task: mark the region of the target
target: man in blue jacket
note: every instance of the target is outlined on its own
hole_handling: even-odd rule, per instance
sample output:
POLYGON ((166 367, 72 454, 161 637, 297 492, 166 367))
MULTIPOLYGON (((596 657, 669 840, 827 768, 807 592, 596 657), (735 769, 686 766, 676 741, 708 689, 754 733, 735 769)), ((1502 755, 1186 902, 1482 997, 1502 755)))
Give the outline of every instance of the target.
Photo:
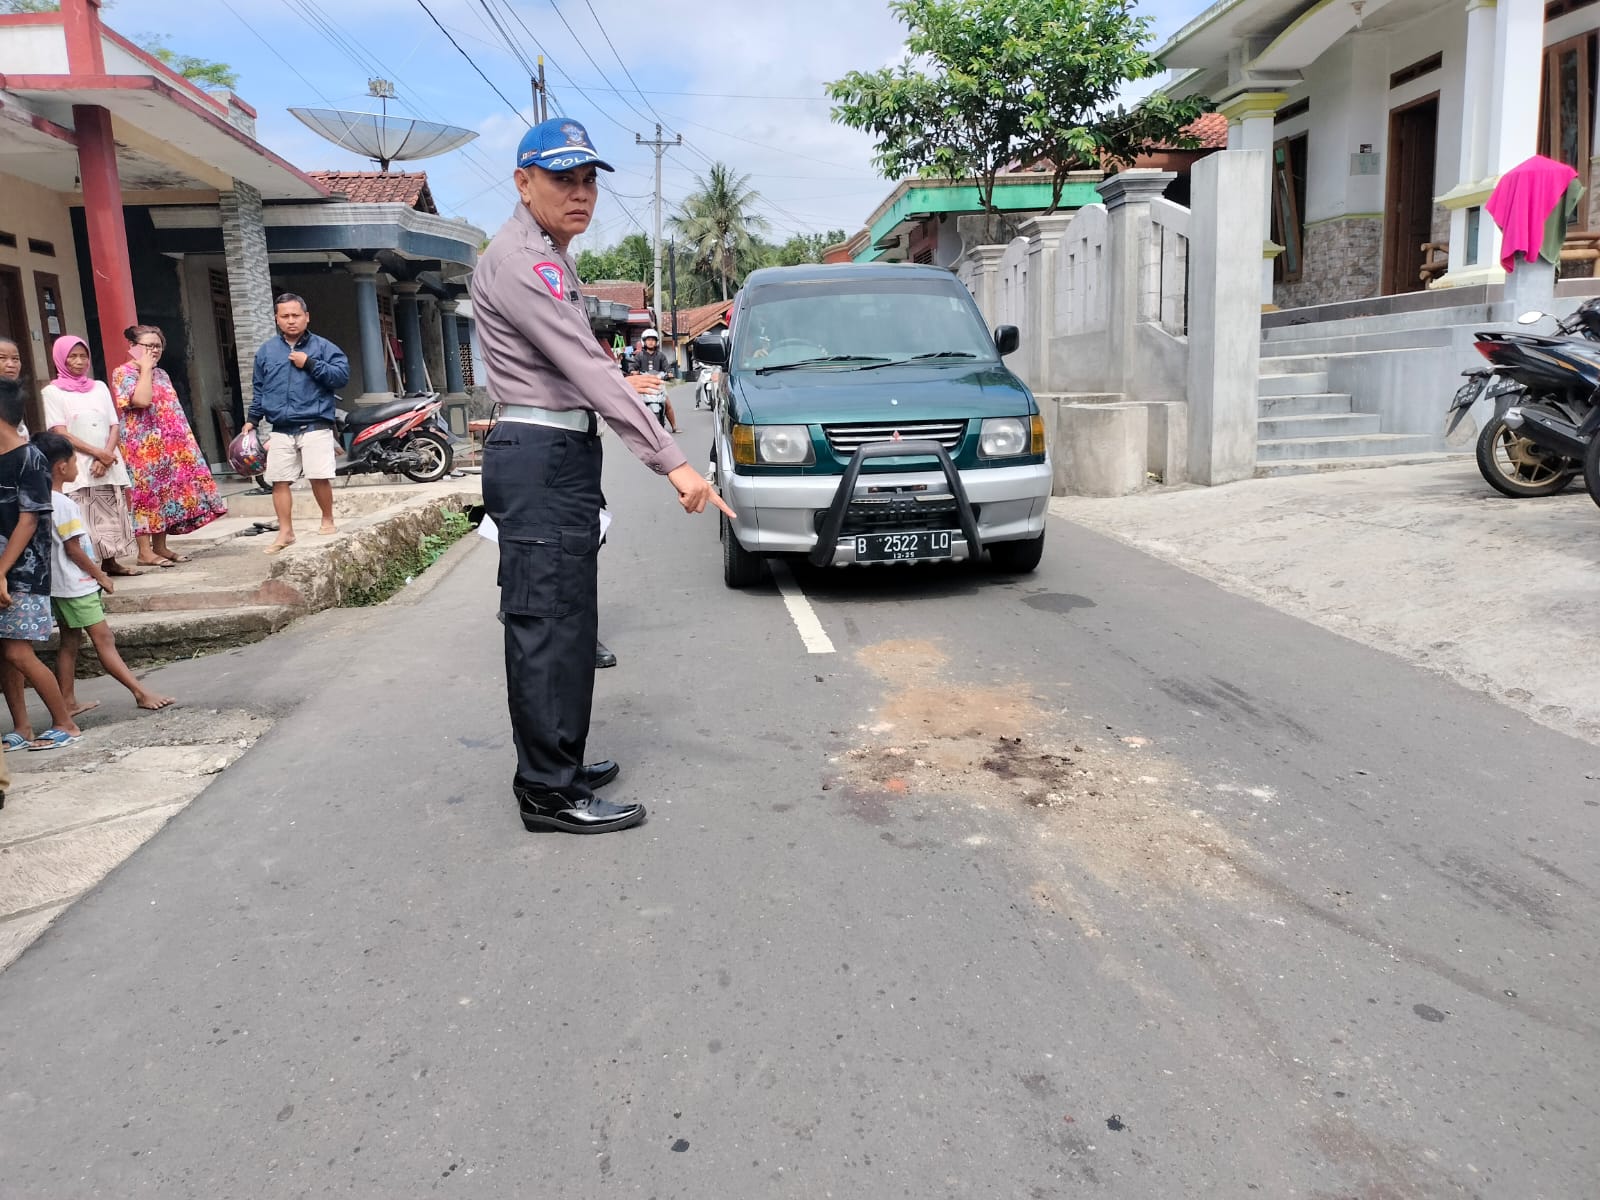
POLYGON ((275 317, 279 334, 258 349, 254 364, 252 401, 244 430, 249 431, 263 417, 271 423, 265 478, 273 487, 274 505, 279 527, 277 537, 266 553, 277 554, 294 542, 292 485, 298 478, 307 478, 321 511, 321 534, 335 533, 331 481, 336 473, 337 442, 335 437, 337 390, 349 381, 348 357, 329 340, 309 332, 309 312, 303 297, 287 292, 275 301, 275 317))

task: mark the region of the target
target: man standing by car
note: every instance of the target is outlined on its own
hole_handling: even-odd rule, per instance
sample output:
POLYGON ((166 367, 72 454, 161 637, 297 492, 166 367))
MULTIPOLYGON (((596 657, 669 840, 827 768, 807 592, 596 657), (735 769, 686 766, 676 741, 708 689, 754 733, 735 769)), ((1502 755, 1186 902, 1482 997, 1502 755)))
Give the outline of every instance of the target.
MULTIPOLYGON (((628 373, 660 377, 663 381, 675 373, 672 363, 660 346, 660 334, 653 328, 648 328, 642 336, 639 347, 632 357, 628 373)), ((673 406, 662 388, 662 400, 666 417, 673 433, 680 434, 673 406)))
POLYGON ((601 455, 596 416, 601 416, 633 454, 675 488, 684 511, 698 514, 709 502, 731 513, 663 429, 649 418, 636 396, 657 384, 646 376, 618 377, 615 363, 597 345, 581 302, 576 267, 567 247, 593 220, 602 161, 581 124, 557 117, 530 129, 520 143, 514 176, 520 203, 479 260, 470 288, 492 396, 500 414, 482 453, 485 508, 498 528, 508 699, 518 764, 512 787, 526 829, 597 833, 628 828, 646 815, 642 804, 611 804, 592 792, 618 775, 615 762, 584 763, 595 672, 601 455))
POLYGON ((321 534, 335 533, 331 481, 336 473, 337 446, 335 437, 337 390, 349 381, 347 355, 330 341, 309 331, 309 311, 303 297, 287 292, 275 301, 275 319, 280 334, 259 348, 254 362, 252 400, 243 432, 249 432, 263 417, 271 423, 265 479, 272 487, 279 532, 265 553, 277 554, 294 542, 292 484, 301 477, 308 479, 321 512, 321 534))

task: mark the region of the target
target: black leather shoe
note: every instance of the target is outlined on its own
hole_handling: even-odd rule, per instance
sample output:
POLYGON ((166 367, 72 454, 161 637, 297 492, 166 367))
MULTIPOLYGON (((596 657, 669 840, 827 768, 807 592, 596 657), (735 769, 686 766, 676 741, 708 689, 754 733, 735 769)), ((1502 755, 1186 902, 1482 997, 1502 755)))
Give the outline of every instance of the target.
POLYGON ((558 796, 516 792, 524 828, 530 832, 557 831, 578 834, 598 834, 626 829, 642 821, 646 812, 644 806, 637 804, 619 805, 594 797, 577 806, 558 796))
POLYGON ((620 771, 619 764, 612 760, 601 760, 603 761, 585 765, 578 770, 578 778, 592 790, 605 786, 617 778, 620 771))
POLYGON ((596 640, 595 665, 596 669, 615 667, 617 663, 616 655, 612 652, 602 643, 596 640))

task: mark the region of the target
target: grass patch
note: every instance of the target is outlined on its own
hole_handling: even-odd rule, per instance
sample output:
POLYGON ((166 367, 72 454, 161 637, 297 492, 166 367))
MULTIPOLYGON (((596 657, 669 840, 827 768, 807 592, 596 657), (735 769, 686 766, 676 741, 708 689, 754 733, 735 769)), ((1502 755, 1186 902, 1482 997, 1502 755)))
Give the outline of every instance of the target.
POLYGON ((389 599, 415 578, 430 567, 456 542, 471 531, 472 526, 466 514, 459 512, 446 512, 439 532, 426 535, 413 547, 391 559, 377 579, 369 583, 350 588, 342 598, 341 607, 362 607, 376 605, 389 599))

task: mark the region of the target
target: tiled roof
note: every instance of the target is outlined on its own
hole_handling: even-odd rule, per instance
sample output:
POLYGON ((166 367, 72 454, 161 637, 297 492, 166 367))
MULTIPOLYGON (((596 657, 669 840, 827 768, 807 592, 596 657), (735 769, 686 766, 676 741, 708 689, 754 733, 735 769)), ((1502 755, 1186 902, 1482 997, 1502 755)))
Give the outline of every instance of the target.
POLYGON ((677 325, 680 341, 698 336, 724 320, 727 312, 732 306, 732 301, 720 301, 679 311, 677 315, 677 325))
POLYGON ((603 280, 580 285, 580 290, 584 295, 593 296, 603 301, 628 304, 632 309, 645 307, 647 285, 641 282, 614 280, 603 280))
POLYGON ((1201 149, 1218 150, 1226 148, 1228 137, 1228 119, 1220 113, 1212 112, 1201 116, 1184 131, 1199 139, 1201 149))
POLYGON ((353 203, 402 203, 421 212, 438 213, 429 187, 426 173, 317 171, 307 173, 335 194, 344 196, 353 203))

